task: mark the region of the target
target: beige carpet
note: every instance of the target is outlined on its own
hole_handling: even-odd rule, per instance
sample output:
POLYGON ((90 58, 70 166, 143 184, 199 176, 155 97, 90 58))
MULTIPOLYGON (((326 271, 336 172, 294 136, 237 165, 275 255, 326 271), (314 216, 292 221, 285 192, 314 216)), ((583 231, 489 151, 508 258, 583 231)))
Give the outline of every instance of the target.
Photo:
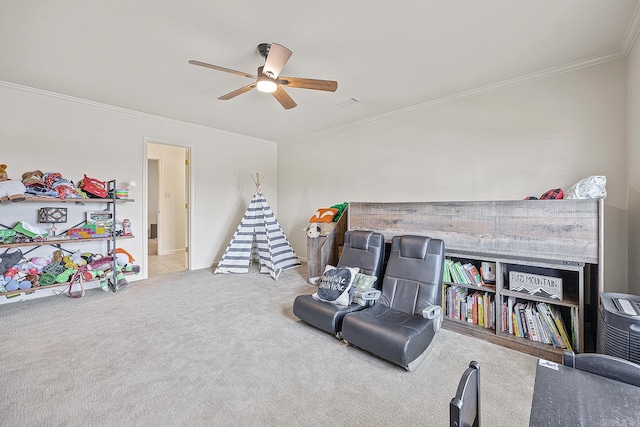
POLYGON ((471 359, 480 361, 484 426, 527 426, 537 358, 445 330, 438 334, 432 352, 417 370, 410 373, 347 344, 296 319, 290 307, 296 295, 315 291, 305 280, 305 266, 282 273, 278 282, 258 273, 217 275, 205 270, 169 274, 138 282, 115 294, 91 289, 84 298, 53 297, 0 306, 0 320, 3 326, 0 353, 4 362, 0 392, 0 426, 312 426, 345 425, 364 426, 448 426, 448 403, 453 398, 459 378, 471 359))

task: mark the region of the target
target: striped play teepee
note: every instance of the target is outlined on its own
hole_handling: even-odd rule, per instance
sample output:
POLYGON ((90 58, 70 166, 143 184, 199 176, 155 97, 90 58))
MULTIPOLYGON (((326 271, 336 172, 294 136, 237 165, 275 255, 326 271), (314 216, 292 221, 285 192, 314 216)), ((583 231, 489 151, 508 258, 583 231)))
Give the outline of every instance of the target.
POLYGON ((259 174, 254 181, 257 188, 245 213, 217 267, 213 274, 232 273, 247 273, 254 253, 257 253, 259 259, 260 273, 269 273, 276 281, 282 271, 300 265, 299 261, 268 203, 260 190, 259 174))

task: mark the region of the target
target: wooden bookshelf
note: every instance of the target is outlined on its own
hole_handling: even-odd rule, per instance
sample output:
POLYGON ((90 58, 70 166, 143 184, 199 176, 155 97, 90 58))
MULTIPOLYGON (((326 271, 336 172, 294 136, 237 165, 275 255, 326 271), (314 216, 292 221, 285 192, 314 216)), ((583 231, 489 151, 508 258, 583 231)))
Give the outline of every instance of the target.
MULTIPOLYGON (((603 288, 603 200, 536 200, 457 202, 349 202, 348 230, 370 230, 382 233, 389 242, 395 235, 414 234, 443 239, 446 257, 470 260, 478 267, 482 261, 496 264, 496 288, 445 282, 442 287, 458 286, 495 294, 496 329, 489 329, 467 322, 445 317, 443 326, 448 329, 554 361, 562 361, 562 349, 552 345, 521 338, 502 331, 502 303, 512 296, 523 302, 544 302, 560 308, 564 315, 573 308, 578 311, 575 324, 577 342, 570 343, 576 352, 585 351, 585 343, 596 342, 585 329, 587 305, 597 305, 598 294, 603 288), (555 274, 563 277, 563 299, 557 300, 523 293, 509 289, 509 274, 511 270, 555 274)), ((565 321, 569 336, 571 326, 565 321)))

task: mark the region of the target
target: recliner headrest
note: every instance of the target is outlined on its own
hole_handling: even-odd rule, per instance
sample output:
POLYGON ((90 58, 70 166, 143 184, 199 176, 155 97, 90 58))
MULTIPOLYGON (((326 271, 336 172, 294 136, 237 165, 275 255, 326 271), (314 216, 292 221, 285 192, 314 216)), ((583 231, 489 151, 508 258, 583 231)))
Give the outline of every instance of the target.
POLYGON ((351 232, 350 241, 351 247, 357 249, 367 250, 369 246, 369 241, 374 232, 370 231, 356 230, 351 232))
POLYGON ((405 235, 400 237, 400 255, 405 258, 425 259, 430 239, 420 236, 405 235))

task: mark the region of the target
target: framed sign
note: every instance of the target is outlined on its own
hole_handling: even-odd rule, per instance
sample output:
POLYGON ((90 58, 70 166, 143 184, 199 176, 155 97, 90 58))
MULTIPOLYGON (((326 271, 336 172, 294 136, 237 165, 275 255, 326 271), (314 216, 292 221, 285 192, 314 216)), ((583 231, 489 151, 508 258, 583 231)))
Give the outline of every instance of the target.
POLYGON ((529 295, 557 300, 562 300, 562 290, 563 286, 562 282, 562 278, 514 271, 509 271, 509 290, 519 292, 525 293, 529 295))

